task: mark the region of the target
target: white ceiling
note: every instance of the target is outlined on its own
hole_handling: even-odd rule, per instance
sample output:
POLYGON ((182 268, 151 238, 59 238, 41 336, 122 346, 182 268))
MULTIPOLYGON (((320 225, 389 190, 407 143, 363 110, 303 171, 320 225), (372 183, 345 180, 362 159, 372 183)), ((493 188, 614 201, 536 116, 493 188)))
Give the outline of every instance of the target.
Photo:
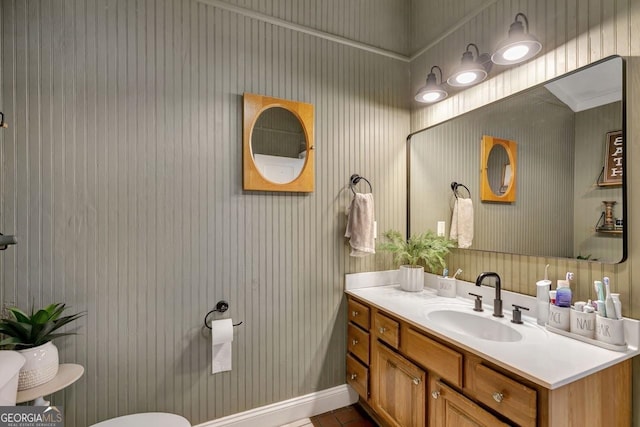
POLYGON ((612 60, 606 61, 592 66, 578 73, 574 73, 545 85, 546 88, 550 91, 559 99, 570 107, 574 112, 578 112, 614 102, 622 99, 622 58, 615 58, 612 60))
POLYGON ((411 13, 410 17, 411 45, 410 50, 413 56, 436 43, 444 37, 459 28, 486 8, 496 2, 495 0, 411 0, 411 13))

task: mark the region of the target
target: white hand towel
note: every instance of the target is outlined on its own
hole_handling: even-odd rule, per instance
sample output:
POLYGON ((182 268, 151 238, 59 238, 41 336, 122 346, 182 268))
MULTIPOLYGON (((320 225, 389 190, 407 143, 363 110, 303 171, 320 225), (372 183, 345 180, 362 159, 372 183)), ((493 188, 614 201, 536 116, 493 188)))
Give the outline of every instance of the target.
POLYGON ((345 237, 350 238, 350 242, 351 250, 350 255, 356 257, 363 257, 371 254, 375 254, 375 226, 374 203, 373 194, 369 193, 365 194, 361 193, 356 193, 350 204, 348 211, 348 216, 345 237))
POLYGON ((451 225, 450 238, 458 241, 458 248, 469 248, 472 243, 474 231, 473 216, 473 206, 471 198, 464 199, 462 198, 457 198, 454 204, 451 225))

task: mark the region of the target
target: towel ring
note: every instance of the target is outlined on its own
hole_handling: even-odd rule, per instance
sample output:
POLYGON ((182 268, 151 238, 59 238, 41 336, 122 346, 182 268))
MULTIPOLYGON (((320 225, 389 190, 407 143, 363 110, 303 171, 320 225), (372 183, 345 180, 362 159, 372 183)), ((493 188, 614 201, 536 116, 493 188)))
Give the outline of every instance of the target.
POLYGON ((459 187, 462 187, 467 190, 468 196, 468 198, 471 198, 471 194, 469 188, 467 187, 463 184, 455 182, 451 182, 451 188, 456 198, 457 199, 459 195, 462 196, 458 192, 459 187))
POLYGON ((357 174, 354 174, 350 176, 349 186, 351 190, 355 196, 356 192, 354 188, 361 180, 363 180, 368 184, 370 189, 370 193, 373 193, 372 186, 370 182, 365 178, 357 174))

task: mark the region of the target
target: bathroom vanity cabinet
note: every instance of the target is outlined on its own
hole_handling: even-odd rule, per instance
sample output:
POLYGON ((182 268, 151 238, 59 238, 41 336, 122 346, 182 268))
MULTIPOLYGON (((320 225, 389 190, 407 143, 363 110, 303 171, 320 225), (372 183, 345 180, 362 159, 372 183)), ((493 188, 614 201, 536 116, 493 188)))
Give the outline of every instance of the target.
MULTIPOLYGON (((401 427, 442 426, 488 426, 515 425, 531 427, 604 425, 611 426, 628 426, 631 422, 631 359, 626 360, 557 388, 549 389, 519 375, 517 371, 492 363, 470 349, 434 335, 425 327, 402 318, 401 314, 392 313, 349 294, 348 299, 348 336, 347 381, 359 394, 363 403, 382 424, 401 427)), ((532 354, 531 357, 545 357, 532 354)))

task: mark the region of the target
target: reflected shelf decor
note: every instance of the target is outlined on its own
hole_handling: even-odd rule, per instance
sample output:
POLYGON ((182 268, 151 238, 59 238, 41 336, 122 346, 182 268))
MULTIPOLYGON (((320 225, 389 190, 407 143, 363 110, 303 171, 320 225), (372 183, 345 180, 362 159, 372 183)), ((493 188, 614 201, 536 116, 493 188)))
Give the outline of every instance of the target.
POLYGON ((622 130, 607 133, 605 141, 604 158, 604 165, 597 180, 597 185, 601 187, 614 186, 621 186, 622 184, 624 169, 624 140, 622 130))
POLYGON ((613 210, 614 206, 617 202, 615 201, 603 201, 605 209, 601 214, 596 224, 595 229, 597 232, 601 233, 618 234, 622 235, 623 229, 623 219, 619 218, 614 218, 613 210))

